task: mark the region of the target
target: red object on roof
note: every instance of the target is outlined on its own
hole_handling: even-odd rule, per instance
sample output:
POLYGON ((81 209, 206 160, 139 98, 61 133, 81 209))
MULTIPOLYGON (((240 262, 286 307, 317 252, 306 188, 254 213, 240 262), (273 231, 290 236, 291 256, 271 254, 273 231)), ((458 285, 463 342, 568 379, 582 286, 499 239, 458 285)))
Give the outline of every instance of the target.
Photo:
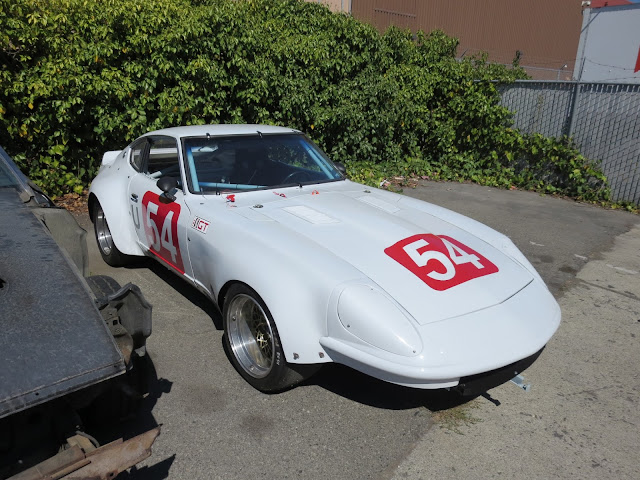
POLYGON ((640 0, 592 0, 590 3, 590 8, 599 8, 611 6, 618 6, 636 4, 640 3, 640 0))
POLYGON ((637 61, 636 64, 634 71, 634 73, 638 73, 636 72, 640 71, 640 48, 639 48, 637 61))

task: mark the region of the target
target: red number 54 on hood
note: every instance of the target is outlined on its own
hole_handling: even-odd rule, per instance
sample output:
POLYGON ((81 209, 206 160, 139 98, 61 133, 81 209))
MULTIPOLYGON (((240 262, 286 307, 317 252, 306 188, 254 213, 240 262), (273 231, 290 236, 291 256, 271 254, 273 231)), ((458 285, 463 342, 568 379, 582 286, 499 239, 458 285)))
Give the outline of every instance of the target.
POLYGON ((385 249, 385 253, 409 270, 433 289, 443 291, 479 277, 484 276, 498 272, 498 268, 489 260, 471 248, 452 238, 444 235, 424 234, 418 234, 404 239, 385 249))

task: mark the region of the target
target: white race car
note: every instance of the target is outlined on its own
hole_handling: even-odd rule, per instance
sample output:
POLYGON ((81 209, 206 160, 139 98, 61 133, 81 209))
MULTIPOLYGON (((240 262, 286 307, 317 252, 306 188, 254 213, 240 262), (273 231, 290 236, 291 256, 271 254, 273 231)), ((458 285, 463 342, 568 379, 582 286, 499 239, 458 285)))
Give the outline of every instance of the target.
POLYGON ((136 256, 151 256, 206 294, 222 310, 226 345, 235 368, 254 387, 262 391, 281 391, 303 380, 324 363, 337 362, 388 382, 422 389, 455 388, 465 394, 476 394, 510 379, 532 363, 559 326, 561 310, 536 271, 507 237, 462 215, 422 201, 351 182, 344 177, 342 165, 335 164, 299 130, 263 125, 207 125, 171 128, 147 133, 120 151, 105 152, 99 172, 90 188, 89 207, 100 251, 107 264, 120 267, 136 256))

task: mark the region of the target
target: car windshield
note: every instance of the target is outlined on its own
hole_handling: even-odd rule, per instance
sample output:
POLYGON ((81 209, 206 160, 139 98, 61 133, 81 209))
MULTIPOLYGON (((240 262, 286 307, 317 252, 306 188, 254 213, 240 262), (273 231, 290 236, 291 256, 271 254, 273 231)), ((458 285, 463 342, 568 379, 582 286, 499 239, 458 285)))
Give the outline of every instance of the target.
POLYGON ((184 157, 186 161, 187 182, 192 193, 216 192, 231 190, 251 190, 314 184, 342 180, 343 176, 321 150, 302 134, 258 134, 248 136, 242 135, 219 137, 188 137, 183 139, 184 157))

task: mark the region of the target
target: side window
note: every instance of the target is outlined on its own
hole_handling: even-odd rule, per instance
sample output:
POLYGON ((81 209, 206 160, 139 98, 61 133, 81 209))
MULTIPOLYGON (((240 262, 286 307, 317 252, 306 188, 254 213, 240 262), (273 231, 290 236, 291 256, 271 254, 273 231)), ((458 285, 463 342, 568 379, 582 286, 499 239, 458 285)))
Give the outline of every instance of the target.
POLYGON ((150 146, 146 171, 149 175, 155 178, 166 175, 180 177, 178 151, 177 144, 175 139, 171 137, 158 136, 156 137, 148 137, 150 146))
POLYGON ((143 171, 144 151, 148 144, 146 140, 142 139, 131 147, 130 160, 131 165, 136 171, 141 172, 143 171))

